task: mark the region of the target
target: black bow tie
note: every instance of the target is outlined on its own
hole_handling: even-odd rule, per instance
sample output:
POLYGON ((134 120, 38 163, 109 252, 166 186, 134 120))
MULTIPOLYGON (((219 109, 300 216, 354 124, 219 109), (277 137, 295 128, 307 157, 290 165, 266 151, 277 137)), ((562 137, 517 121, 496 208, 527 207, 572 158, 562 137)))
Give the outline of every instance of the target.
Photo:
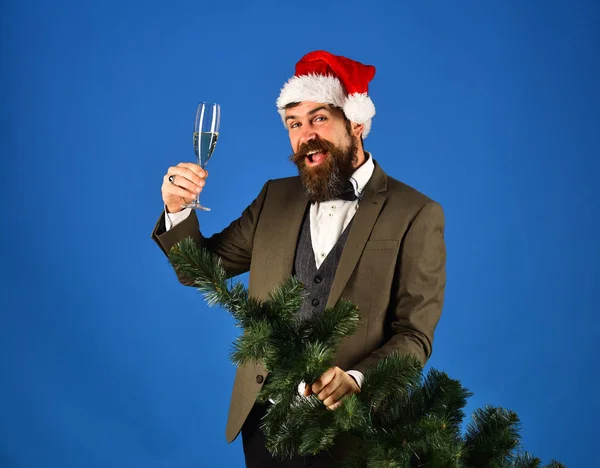
POLYGON ((348 188, 338 195, 337 199, 349 201, 354 201, 358 200, 358 196, 356 194, 354 188, 350 182, 349 181, 348 188))
MULTIPOLYGON (((347 186, 341 193, 327 201, 338 200, 352 201, 361 200, 361 197, 356 195, 354 188, 351 182, 349 180, 347 186)), ((316 203, 315 201, 311 201, 312 205, 316 203)))
POLYGON ((359 196, 357 196, 354 187, 352 183, 348 179, 347 185, 343 192, 342 192, 334 199, 350 201, 355 201, 359 199, 359 196))

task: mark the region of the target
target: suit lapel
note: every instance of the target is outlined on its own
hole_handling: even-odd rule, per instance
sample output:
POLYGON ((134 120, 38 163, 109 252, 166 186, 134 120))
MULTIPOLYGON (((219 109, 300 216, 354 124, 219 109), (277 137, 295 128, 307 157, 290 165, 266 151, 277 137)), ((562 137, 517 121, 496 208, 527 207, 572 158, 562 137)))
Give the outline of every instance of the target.
POLYGON ((364 249, 373 228, 387 198, 379 192, 387 191, 387 176, 376 162, 373 174, 366 187, 363 198, 359 203, 359 207, 354 217, 351 228, 342 253, 327 303, 327 308, 333 307, 340 297, 364 249))

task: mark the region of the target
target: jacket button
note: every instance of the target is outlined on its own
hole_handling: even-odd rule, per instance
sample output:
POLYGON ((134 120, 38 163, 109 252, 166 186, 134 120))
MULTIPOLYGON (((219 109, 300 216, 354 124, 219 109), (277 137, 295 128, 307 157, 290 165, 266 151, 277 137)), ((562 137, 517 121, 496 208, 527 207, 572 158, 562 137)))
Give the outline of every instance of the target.
POLYGON ((313 299, 312 301, 312 305, 315 306, 315 307, 319 305, 320 301, 317 299, 313 299))
POLYGON ((321 283, 322 281, 322 277, 317 275, 316 277, 315 275, 314 282, 317 283, 321 283))
POLYGON ((261 375, 257 375, 256 378, 256 382, 259 384, 263 383, 264 379, 265 378, 261 375))

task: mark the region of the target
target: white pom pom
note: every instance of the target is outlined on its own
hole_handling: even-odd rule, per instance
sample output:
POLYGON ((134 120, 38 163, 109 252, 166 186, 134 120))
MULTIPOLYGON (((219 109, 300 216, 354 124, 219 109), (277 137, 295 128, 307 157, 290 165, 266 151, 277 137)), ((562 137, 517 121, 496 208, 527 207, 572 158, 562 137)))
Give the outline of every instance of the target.
POLYGON ((364 128, 362 136, 366 138, 370 131, 371 127, 372 119, 376 113, 374 104, 370 98, 366 93, 355 93, 348 96, 343 107, 344 112, 348 119, 354 122, 364 124, 364 128))

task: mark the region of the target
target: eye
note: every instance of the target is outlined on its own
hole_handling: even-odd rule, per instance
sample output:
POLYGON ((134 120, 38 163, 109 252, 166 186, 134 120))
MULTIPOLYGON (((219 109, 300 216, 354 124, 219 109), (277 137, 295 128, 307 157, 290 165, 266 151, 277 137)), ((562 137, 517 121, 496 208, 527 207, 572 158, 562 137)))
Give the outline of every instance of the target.
POLYGON ((313 119, 313 122, 323 122, 327 120, 327 118, 323 116, 318 116, 313 119))
POLYGON ((289 125, 290 130, 291 129, 294 128, 298 128, 300 126, 299 122, 294 122, 289 125))

